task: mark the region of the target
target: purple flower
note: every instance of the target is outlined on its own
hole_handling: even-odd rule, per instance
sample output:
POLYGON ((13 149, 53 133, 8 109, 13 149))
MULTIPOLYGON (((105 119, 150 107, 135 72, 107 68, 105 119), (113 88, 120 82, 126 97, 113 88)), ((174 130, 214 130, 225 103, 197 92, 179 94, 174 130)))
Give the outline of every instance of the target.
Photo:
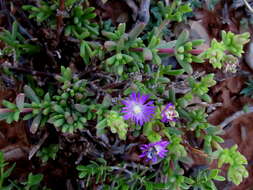
POLYGON ((166 123, 167 122, 176 121, 176 118, 179 116, 177 110, 176 112, 175 106, 171 103, 169 103, 163 110, 161 114, 162 115, 162 119, 161 121, 166 123))
POLYGON ((122 113, 124 113, 124 116, 123 116, 125 120, 129 120, 129 119, 142 126, 145 123, 149 121, 154 116, 152 116, 155 112, 155 106, 153 105, 153 101, 148 101, 149 95, 140 95, 140 93, 136 94, 137 93, 132 93, 127 99, 122 101, 122 103, 126 106, 121 109, 123 109, 122 113))
POLYGON ((138 157, 142 158, 145 157, 147 162, 149 161, 153 161, 151 162, 156 163, 160 157, 160 159, 161 159, 165 157, 167 152, 168 152, 167 147, 169 143, 168 141, 159 141, 157 142, 143 145, 139 148, 142 150, 142 154, 138 157))

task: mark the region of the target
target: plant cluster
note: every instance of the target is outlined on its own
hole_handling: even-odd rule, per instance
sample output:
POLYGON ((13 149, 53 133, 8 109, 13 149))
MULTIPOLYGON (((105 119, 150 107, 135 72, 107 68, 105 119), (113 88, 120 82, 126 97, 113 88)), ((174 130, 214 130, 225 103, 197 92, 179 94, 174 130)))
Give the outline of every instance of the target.
POLYGON ((50 159, 55 160, 57 155, 58 150, 59 152, 59 148, 58 144, 52 144, 47 147, 43 147, 40 151, 37 152, 36 156, 40 157, 40 159, 41 159, 43 163, 45 163, 50 159))
MULTIPOLYGON (((236 146, 229 148, 222 148, 223 139, 219 136, 223 133, 221 127, 211 125, 207 120, 208 115, 206 105, 211 104, 212 100, 208 93, 211 87, 217 83, 214 79, 215 74, 209 73, 199 74, 193 71, 192 64, 201 63, 206 64, 210 63, 214 68, 235 72, 239 63, 238 58, 243 54, 243 47, 249 40, 249 33, 237 34, 222 31, 222 41, 212 40, 210 48, 204 51, 197 48, 205 42, 200 39, 193 40, 189 39, 189 32, 185 30, 173 41, 168 42, 164 41, 164 28, 171 22, 182 22, 191 11, 190 5, 174 0, 171 6, 166 6, 159 1, 157 5, 160 19, 154 29, 146 31, 146 24, 142 22, 138 23, 128 32, 125 22, 112 29, 95 23, 96 14, 93 7, 84 6, 83 1, 67 0, 65 4, 66 13, 65 18, 64 35, 77 39, 80 50, 80 57, 84 62, 84 74, 75 73, 73 68, 57 65, 61 74, 55 74, 55 88, 41 95, 28 85, 24 85, 24 94, 17 95, 15 103, 5 100, 1 103, 5 108, 0 108, 0 119, 10 123, 18 121, 22 118, 31 121, 30 132, 34 134, 42 128, 48 125, 54 126, 61 139, 70 134, 79 134, 85 131, 92 135, 106 147, 106 153, 101 153, 99 158, 86 160, 76 167, 79 177, 78 181, 82 181, 89 190, 95 185, 103 189, 129 190, 142 189, 150 190, 157 189, 199 189, 203 190, 216 189, 214 181, 223 181, 227 179, 237 185, 249 175, 246 169, 247 160, 241 155, 236 146), (193 167, 193 154, 204 158, 207 164, 218 161, 217 168, 200 167, 191 172, 186 168, 193 167), (122 145, 123 151, 113 151, 113 146, 107 145, 114 142, 122 145), (225 164, 229 166, 226 178, 219 175, 221 169, 225 164), (167 61, 168 56, 175 56, 176 66, 167 61), (128 158, 133 153, 137 158, 130 163, 128 158), (198 140, 193 143, 190 139, 189 135, 198 140), (99 78, 89 77, 98 73, 99 78), (179 90, 178 85, 185 87, 179 90), (129 145, 128 141, 134 142, 129 145), (93 67, 97 69, 88 70, 93 67)), ((59 1, 42 2, 39 6, 27 5, 23 7, 41 26, 51 19, 53 23, 48 23, 54 29, 59 1)), ((51 145, 47 148, 43 148, 36 154, 45 162, 55 158, 58 150, 58 145, 51 145)), ((36 176, 36 183, 24 183, 29 190, 32 185, 38 185, 43 178, 36 176)), ((14 22, 13 34, 18 29, 14 22)), ((15 45, 5 42, 15 49, 15 45)), ((1 176, 8 177, 10 172, 1 176)))
POLYGON ((27 180, 28 181, 26 181, 19 183, 18 182, 14 180, 15 181, 10 180, 9 177, 11 174, 15 166, 15 164, 8 168, 10 169, 6 169, 8 166, 8 161, 7 163, 4 159, 4 153, 2 152, 0 152, 0 189, 5 190, 40 190, 38 189, 47 190, 51 190, 49 189, 40 185, 40 184, 43 178, 43 175, 41 174, 35 174, 29 173, 27 180), (6 185, 7 183, 7 181, 11 183, 8 185, 6 185))
POLYGON ((21 55, 24 54, 31 54, 38 53, 40 49, 38 46, 28 43, 28 39, 27 41, 24 36, 18 32, 18 24, 15 20, 13 23, 11 32, 7 30, 4 29, 0 34, 0 40, 4 42, 6 45, 6 46, 2 51, 1 49, 0 57, 7 55, 13 54, 14 56, 14 62, 18 61, 21 55))
POLYGON ((90 105, 88 97, 94 95, 86 90, 86 85, 87 81, 78 79, 73 76, 71 70, 68 68, 61 67, 61 72, 62 76, 55 76, 61 85, 57 91, 55 95, 45 94, 43 98, 39 98, 31 87, 27 86, 24 87, 24 94, 17 95, 16 101, 17 105, 5 100, 4 99, 3 104, 8 109, 3 109, 1 115, 1 120, 5 120, 9 123, 19 120, 20 112, 26 115, 22 118, 25 120, 33 119, 30 131, 35 134, 40 126, 44 126, 46 122, 52 124, 57 128, 64 132, 72 133, 78 129, 83 129, 87 122, 87 119, 92 119, 93 115, 89 112, 95 105, 90 105), (25 95, 30 101, 30 103, 25 103, 25 95))
POLYGON ((236 35, 231 32, 228 32, 222 31, 222 41, 220 42, 214 39, 211 43, 211 47, 206 51, 202 53, 201 57, 208 59, 214 68, 220 68, 224 67, 225 71, 236 72, 236 70, 239 64, 239 60, 237 59, 242 56, 243 50, 243 46, 247 43, 249 42, 249 38, 250 34, 246 32, 242 34, 236 35))

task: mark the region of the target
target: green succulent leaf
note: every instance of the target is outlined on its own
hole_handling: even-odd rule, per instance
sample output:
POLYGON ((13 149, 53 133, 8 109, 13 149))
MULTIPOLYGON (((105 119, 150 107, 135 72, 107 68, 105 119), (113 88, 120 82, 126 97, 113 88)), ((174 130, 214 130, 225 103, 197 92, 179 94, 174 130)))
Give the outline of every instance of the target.
MULTIPOLYGON (((126 137, 128 126, 125 122, 123 118, 118 112, 114 111, 110 111, 106 117, 107 124, 110 129, 112 133, 116 133, 118 134, 120 139, 122 140, 126 140, 126 137)), ((101 125, 100 123, 100 127, 101 129, 101 125)))
POLYGON ((34 91, 30 86, 25 85, 24 88, 24 92, 27 97, 32 101, 38 103, 40 103, 40 99, 39 98, 34 91))

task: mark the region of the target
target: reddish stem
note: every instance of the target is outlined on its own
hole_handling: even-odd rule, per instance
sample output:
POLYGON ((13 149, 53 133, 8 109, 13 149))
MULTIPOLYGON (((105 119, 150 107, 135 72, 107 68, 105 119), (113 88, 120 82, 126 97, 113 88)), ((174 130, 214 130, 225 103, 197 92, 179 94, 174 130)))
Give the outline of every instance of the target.
POLYGON ((198 55, 199 54, 203 53, 205 51, 202 49, 193 49, 189 52, 192 54, 198 55))
POLYGON ((1 108, 0 110, 0 114, 2 113, 6 113, 11 112, 13 111, 7 108, 1 108))
MULTIPOLYGON (((0 108, 0 113, 4 113, 13 112, 11 109, 5 108, 0 108)), ((21 111, 21 113, 28 113, 33 111, 33 109, 31 108, 23 108, 21 111)))
POLYGON ((23 108, 21 112, 22 113, 28 113, 33 111, 33 109, 31 108, 23 108))
POLYGON ((57 39, 56 38, 57 42, 57 46, 59 43, 61 34, 63 30, 64 24, 63 19, 64 15, 63 17, 65 7, 64 2, 64 0, 60 0, 59 9, 59 10, 56 16, 57 20, 57 35, 56 33, 57 39))
POLYGON ((176 51, 172 48, 157 48, 159 54, 160 53, 168 54, 172 54, 176 51))
POLYGON ((142 52, 143 50, 143 48, 132 48, 133 51, 138 52, 142 52))

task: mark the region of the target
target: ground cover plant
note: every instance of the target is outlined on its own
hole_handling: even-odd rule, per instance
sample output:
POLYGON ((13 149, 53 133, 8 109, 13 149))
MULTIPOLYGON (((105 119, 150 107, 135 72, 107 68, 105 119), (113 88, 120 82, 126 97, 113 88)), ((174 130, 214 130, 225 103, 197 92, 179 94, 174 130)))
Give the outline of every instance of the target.
MULTIPOLYGON (((23 123, 29 147, 22 151, 29 169, 23 174, 27 177, 20 178, 16 169, 19 164, 11 166, 5 159, 6 149, 0 150, 0 189, 10 190, 15 189, 61 189, 76 190, 80 189, 151 190, 161 189, 176 190, 186 189, 201 190, 216 190, 221 182, 238 185, 249 176, 247 159, 238 150, 238 146, 234 144, 228 147, 224 146, 224 127, 210 123, 208 117, 215 108, 211 90, 218 83, 217 76, 221 75, 225 78, 236 74, 241 71, 241 62, 245 47, 250 41, 250 33, 246 31, 237 33, 227 30, 219 30, 216 37, 211 38, 209 44, 206 39, 196 38, 185 26, 177 33, 173 28, 195 18, 195 11, 200 9, 213 11, 218 1, 209 2, 208 6, 201 7, 201 1, 158 1, 152 0, 132 1, 44 0, 37 1, 25 0, 1 1, 3 18, 0 36, 1 42, 1 79, 4 87, 13 86, 19 82, 20 87, 12 97, 1 100, 0 120, 8 124, 23 123), (132 16, 127 19, 115 17, 111 11, 109 16, 104 16, 103 12, 115 4, 126 5, 132 16)), ((251 81, 241 93, 251 97, 251 81)))

